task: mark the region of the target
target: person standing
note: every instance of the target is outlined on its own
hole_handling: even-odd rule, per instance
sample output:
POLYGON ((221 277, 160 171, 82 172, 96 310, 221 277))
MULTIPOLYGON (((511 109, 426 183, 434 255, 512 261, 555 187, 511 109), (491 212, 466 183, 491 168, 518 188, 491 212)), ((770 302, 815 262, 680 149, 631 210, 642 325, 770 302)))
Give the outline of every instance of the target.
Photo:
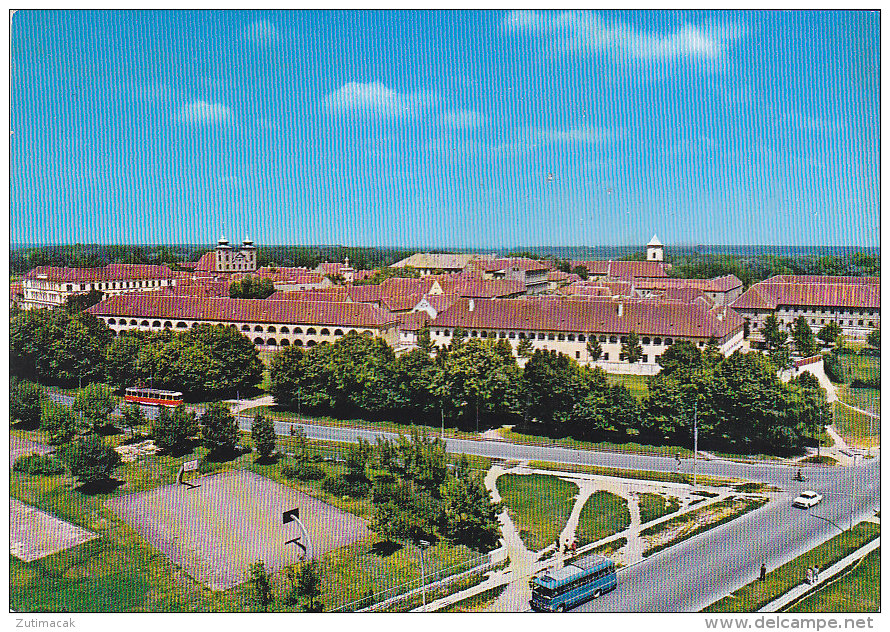
POLYGON ((760 581, 765 581, 766 577, 766 571, 767 571, 765 563, 764 562, 761 566, 760 571, 760 581))

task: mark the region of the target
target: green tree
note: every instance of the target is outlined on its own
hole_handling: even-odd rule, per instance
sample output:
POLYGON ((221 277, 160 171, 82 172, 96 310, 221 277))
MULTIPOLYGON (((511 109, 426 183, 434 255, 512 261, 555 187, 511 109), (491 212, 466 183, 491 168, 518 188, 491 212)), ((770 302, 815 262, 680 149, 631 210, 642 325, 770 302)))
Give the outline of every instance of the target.
POLYGON ((121 425, 130 431, 131 436, 135 436, 137 430, 147 424, 147 418, 141 406, 135 403, 131 403, 126 405, 122 408, 121 425))
POLYGON ((817 334, 817 337, 827 345, 835 343, 837 339, 838 335, 840 335, 842 331, 839 325, 834 321, 829 321, 829 323, 822 327, 817 334))
POLYGON ((489 551, 497 546, 500 535, 497 513, 501 508, 499 504, 492 502, 491 497, 480 476, 472 475, 466 455, 461 455, 453 474, 449 475, 442 489, 445 522, 444 533, 452 541, 480 551, 489 551))
POLYGON ((254 443, 259 454, 262 459, 269 459, 275 450, 277 438, 275 432, 273 421, 261 412, 257 412, 253 418, 251 426, 251 435, 254 443))
POLYGON ((596 362, 602 357, 603 351, 601 344, 596 336, 591 334, 588 338, 586 345, 586 349, 590 362, 596 362))
POLYGON ((589 272, 587 267, 583 265, 577 265, 571 269, 571 273, 578 275, 582 280, 589 280, 589 272))
POLYGON ((114 394, 114 390, 109 386, 99 383, 89 385, 77 392, 72 407, 75 412, 79 413, 84 423, 94 431, 109 425, 111 413, 118 407, 118 399, 114 394))
POLYGON ((804 357, 809 357, 815 355, 816 351, 816 338, 805 317, 801 316, 794 320, 792 334, 798 354, 804 357))
POLYGON ((774 314, 770 314, 765 320, 764 325, 761 331, 768 350, 773 351, 784 346, 787 340, 787 332, 780 329, 778 320, 774 314))
POLYGON ((191 440, 199 431, 195 413, 186 409, 184 405, 180 405, 171 411, 168 407, 161 407, 159 413, 152 426, 152 436, 158 448, 168 453, 179 453, 190 447, 191 440))
POLYGON ((111 330, 101 321, 89 313, 81 312, 71 315, 70 319, 62 312, 58 312, 58 326, 61 330, 61 335, 50 348, 49 371, 40 373, 47 374, 64 384, 86 384, 101 380, 105 373, 104 361, 106 350, 113 336, 111 330))
POLYGON ((524 336, 521 337, 517 346, 517 353, 519 357, 526 358, 530 358, 534 351, 533 343, 529 337, 524 336))
POLYGON ((13 384, 10 393, 10 421, 14 424, 19 424, 24 428, 35 429, 40 425, 42 404, 45 398, 43 390, 33 382, 16 380, 13 384))
POLYGON ((701 369, 703 365, 703 360, 701 351, 693 342, 686 340, 676 341, 666 349, 664 353, 659 356, 657 362, 662 368, 659 375, 666 376, 678 371, 688 371, 701 369))
POLYGON ((100 302, 104 298, 104 293, 98 290, 92 290, 85 293, 80 293, 69 295, 64 304, 64 309, 72 313, 81 312, 100 302))
POLYGON ((321 604, 317 601, 321 593, 321 576, 318 562, 314 560, 297 565, 293 574, 294 580, 294 586, 298 595, 307 600, 306 610, 310 612, 316 612, 321 610, 321 604))
POLYGON ((418 348, 428 355, 432 353, 433 345, 431 337, 429 324, 427 323, 422 326, 418 333, 418 348))
POLYGON ((230 284, 229 291, 230 298, 258 299, 265 299, 275 292, 273 281, 267 278, 260 278, 249 275, 238 281, 234 281, 230 284))
POLYGON ((210 362, 209 374, 206 381, 208 390, 218 393, 234 393, 239 389, 246 389, 256 386, 262 378, 263 368, 256 346, 245 336, 234 327, 221 325, 198 325, 178 335, 184 345, 201 347, 196 342, 201 342, 210 362))
POLYGON ((44 406, 41 418, 41 428, 47 433, 48 441, 51 445, 60 445, 68 442, 84 429, 79 423, 70 407, 51 402, 47 402, 44 406))
POLYGON ((626 337, 626 341, 622 344, 621 353, 621 358, 625 359, 630 363, 635 363, 641 360, 643 352, 639 337, 633 329, 626 337))
POLYGON ((100 437, 94 433, 89 433, 83 436, 75 437, 73 441, 64 445, 59 451, 62 459, 66 464, 74 476, 78 478, 82 485, 89 486, 108 480, 116 467, 121 463, 120 455, 112 448, 104 443, 100 437))
POLYGON ((264 612, 268 612, 269 607, 272 602, 273 596, 271 580, 271 575, 266 570, 262 560, 259 560, 249 566, 249 582, 253 590, 253 599, 259 609, 264 612))
POLYGON ((106 351, 105 362, 107 376, 110 383, 120 389, 124 389, 133 385, 138 379, 138 359, 140 352, 148 343, 149 338, 141 332, 124 331, 111 342, 106 351))
POLYGON ((867 343, 871 346, 877 349, 880 349, 880 329, 874 329, 868 334, 867 339, 867 343))
POLYGON ((215 456, 232 454, 239 443, 240 435, 237 422, 226 404, 219 402, 213 402, 208 404, 200 419, 200 427, 202 444, 215 456))

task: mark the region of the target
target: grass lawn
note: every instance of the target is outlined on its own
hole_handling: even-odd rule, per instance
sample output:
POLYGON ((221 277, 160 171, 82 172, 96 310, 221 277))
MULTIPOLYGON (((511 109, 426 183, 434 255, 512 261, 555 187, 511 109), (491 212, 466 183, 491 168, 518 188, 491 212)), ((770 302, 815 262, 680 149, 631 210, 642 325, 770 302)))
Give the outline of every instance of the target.
POLYGON ((628 508, 627 501, 621 497, 606 491, 597 491, 589 497, 580 514, 579 521, 576 531, 576 537, 579 547, 594 542, 614 534, 627 528, 630 523, 630 514, 628 508))
POLYGON ((544 548, 556 541, 572 510, 575 497, 579 492, 577 485, 552 476, 536 474, 524 475, 504 474, 497 479, 497 488, 511 515, 523 541, 529 548, 536 551, 544 548))
MULTIPOLYGON (((684 473, 645 471, 576 464, 569 464, 540 461, 531 461, 528 466, 533 469, 537 469, 590 474, 637 480, 650 480, 664 482, 692 483, 692 475, 684 473)), ((731 486, 739 483, 740 479, 729 479, 698 475, 698 484, 717 487, 724 486, 731 486)))
MULTIPOLYGON (((880 527, 873 523, 861 522, 851 530, 844 532, 778 568, 767 573, 766 580, 762 582, 756 580, 706 608, 703 612, 753 612, 782 595, 803 582, 807 568, 817 564, 823 569, 842 559, 879 535, 880 527)), ((752 577, 757 575, 759 569, 751 568, 752 577)))
POLYGON ((670 497, 666 498, 660 494, 646 493, 642 493, 639 497, 640 516, 641 524, 645 524, 652 521, 669 514, 678 511, 680 505, 678 499, 674 497, 670 497))
POLYGON ((784 612, 807 613, 872 612, 879 612, 881 608, 880 597, 880 548, 866 555, 854 569, 840 579, 832 583, 786 610, 784 612))
POLYGON ((648 395, 649 393, 648 385, 646 376, 626 374, 615 374, 607 373, 607 381, 610 385, 619 384, 623 384, 633 396, 639 400, 648 395))
POLYGON ((800 463, 809 463, 831 465, 837 465, 837 460, 832 457, 826 456, 811 456, 805 458, 800 461, 800 463))
POLYGON ((604 442, 592 442, 580 441, 570 437, 555 439, 545 436, 525 434, 501 428, 498 432, 504 439, 529 444, 544 444, 549 445, 553 444, 569 448, 653 454, 673 457, 679 452, 682 457, 691 458, 694 452, 686 448, 675 446, 656 446, 631 442, 624 443, 604 442))
POLYGON ((833 403, 833 425, 840 436, 850 445, 861 447, 871 447, 880 445, 880 420, 851 409, 839 403, 833 403))
POLYGON ((453 612, 480 612, 492 605, 508 586, 506 585, 491 588, 472 596, 466 598, 436 612, 450 613, 453 612))
MULTIPOLYGON (((408 434, 413 426, 425 434, 439 436, 442 432, 441 426, 432 425, 428 426, 415 424, 411 425, 385 421, 371 421, 358 419, 352 420, 343 420, 325 416, 319 417, 300 416, 295 412, 273 406, 257 406, 243 409, 239 414, 240 416, 251 417, 257 412, 261 412, 267 416, 280 421, 291 421, 296 424, 303 423, 348 427, 362 427, 377 430, 408 434)), ((463 432, 446 426, 444 430, 445 437, 478 439, 479 435, 475 433, 463 432)))

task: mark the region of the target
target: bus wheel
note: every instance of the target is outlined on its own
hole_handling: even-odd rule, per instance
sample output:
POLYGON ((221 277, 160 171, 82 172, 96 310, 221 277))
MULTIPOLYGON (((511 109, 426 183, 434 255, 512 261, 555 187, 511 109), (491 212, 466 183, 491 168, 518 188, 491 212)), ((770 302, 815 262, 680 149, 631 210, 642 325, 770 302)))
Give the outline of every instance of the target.
POLYGON ((561 613, 565 612, 566 608, 565 604, 563 603, 564 604, 559 604, 556 609, 557 612, 561 613))
POLYGON ((593 594, 593 599, 595 599, 601 596, 601 590, 597 589, 593 594))

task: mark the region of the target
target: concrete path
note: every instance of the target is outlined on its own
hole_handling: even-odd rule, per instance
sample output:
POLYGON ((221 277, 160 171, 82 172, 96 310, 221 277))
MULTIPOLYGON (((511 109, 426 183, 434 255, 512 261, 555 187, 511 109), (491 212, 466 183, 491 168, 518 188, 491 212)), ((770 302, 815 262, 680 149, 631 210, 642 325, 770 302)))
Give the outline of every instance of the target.
POLYGON ((557 542, 561 543, 570 544, 575 538, 575 534, 579 521, 581 512, 589 497, 599 490, 600 486, 593 481, 589 480, 573 480, 571 481, 579 486, 579 494, 576 496, 572 511, 563 529, 558 538, 557 542))
POLYGON ((812 585, 805 583, 800 584, 783 595, 759 609, 758 612, 779 612, 784 607, 814 590, 816 586, 824 585, 846 568, 872 551, 880 547, 880 538, 876 538, 826 569, 822 569, 819 574, 819 581, 812 585))
POLYGON ((257 399, 249 400, 224 400, 228 403, 232 404, 231 411, 234 414, 250 408, 265 406, 271 407, 275 405, 274 396, 268 395, 257 399))
POLYGON ((848 408, 860 413, 878 420, 880 419, 880 415, 870 411, 860 408, 851 405, 839 399, 838 398, 837 402, 842 405, 848 408))

